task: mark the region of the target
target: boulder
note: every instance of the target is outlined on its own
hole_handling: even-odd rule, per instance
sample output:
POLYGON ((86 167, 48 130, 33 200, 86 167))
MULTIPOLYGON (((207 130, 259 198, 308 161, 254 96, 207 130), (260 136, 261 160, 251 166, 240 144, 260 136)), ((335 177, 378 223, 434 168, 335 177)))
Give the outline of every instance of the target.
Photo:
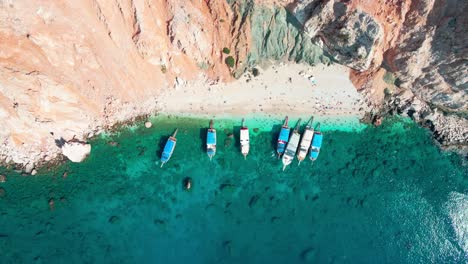
POLYGON ((62 147, 62 154, 67 157, 70 161, 75 162, 80 162, 82 161, 90 154, 91 150, 91 145, 89 144, 84 143, 80 142, 66 142, 62 147))
POLYGON ((145 127, 147 128, 151 128, 152 127, 152 123, 150 121, 146 121, 148 122, 145 122, 145 127))

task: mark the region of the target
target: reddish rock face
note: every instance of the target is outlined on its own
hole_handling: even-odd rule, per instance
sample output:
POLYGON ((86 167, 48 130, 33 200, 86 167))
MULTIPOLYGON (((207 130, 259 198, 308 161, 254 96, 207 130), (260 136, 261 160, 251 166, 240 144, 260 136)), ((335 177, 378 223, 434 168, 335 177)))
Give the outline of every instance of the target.
MULTIPOLYGON (((247 60, 254 42, 263 42, 252 32, 251 17, 253 12, 245 12, 247 7, 252 9, 275 5, 279 8, 287 8, 303 26, 310 38, 315 38, 338 62, 353 68, 351 78, 358 89, 368 90, 377 104, 381 101, 386 84, 382 82, 383 66, 396 74, 403 88, 410 89, 421 99, 439 107, 453 111, 467 111, 468 100, 466 92, 468 82, 465 39, 468 22, 466 18, 467 2, 460 0, 447 1, 425 0, 256 0, 236 1, 217 0, 195 1, 165 0, 144 1, 140 0, 34 1, 21 1, 0 2, 0 117, 3 126, 0 132, 0 154, 14 162, 23 164, 56 154, 55 140, 61 137, 66 140, 76 137, 81 140, 92 130, 153 112, 157 107, 157 98, 161 91, 189 80, 231 81, 233 71, 247 60), (226 65, 226 56, 233 56, 234 68, 226 65), (222 52, 224 48, 230 50, 229 55, 222 52)), ((281 25, 272 20, 264 25, 273 28, 281 25)))

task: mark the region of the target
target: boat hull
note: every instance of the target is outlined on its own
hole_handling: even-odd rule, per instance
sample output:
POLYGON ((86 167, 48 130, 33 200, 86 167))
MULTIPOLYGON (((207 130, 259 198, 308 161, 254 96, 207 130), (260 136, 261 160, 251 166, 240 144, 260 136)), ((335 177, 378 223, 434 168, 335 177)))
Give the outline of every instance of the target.
POLYGON ((209 128, 207 134, 207 154, 212 160, 212 158, 216 153, 216 131, 217 130, 209 128))
POLYGON ((170 159, 172 155, 176 145, 176 139, 172 137, 170 137, 167 141, 163 150, 161 157, 161 166, 168 162, 170 159))
POLYGON ((290 131, 289 127, 287 127, 283 126, 280 132, 277 145, 277 151, 278 155, 282 155, 285 151, 287 143, 289 139, 290 131))
POLYGON ((314 134, 314 130, 311 128, 306 128, 304 132, 300 143, 298 152, 297 157, 299 161, 303 161, 306 157, 310 148, 312 140, 314 134))
POLYGON ((250 148, 249 135, 249 131, 247 127, 242 127, 240 131, 240 140, 241 152, 244 156, 244 157, 248 155, 250 148))
POLYGON ((290 165, 296 153, 298 147, 300 136, 301 135, 297 132, 294 132, 291 137, 288 143, 284 154, 282 159, 283 165, 283 171, 286 167, 286 166, 290 165))
POLYGON ((312 161, 315 161, 318 157, 322 143, 323 139, 323 137, 322 133, 318 132, 315 132, 314 135, 311 145, 311 149, 310 154, 309 156, 312 161))

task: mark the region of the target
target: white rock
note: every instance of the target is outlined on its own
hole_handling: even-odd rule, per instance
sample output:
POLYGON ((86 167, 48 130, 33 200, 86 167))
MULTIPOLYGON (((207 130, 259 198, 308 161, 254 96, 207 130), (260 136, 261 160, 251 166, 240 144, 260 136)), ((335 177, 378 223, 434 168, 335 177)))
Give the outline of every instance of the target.
POLYGON ((84 160, 89 154, 91 151, 91 145, 89 144, 77 142, 66 142, 62 147, 62 154, 66 156, 70 161, 75 162, 80 162, 84 160))
POLYGON ((149 121, 147 121, 146 123, 145 121, 145 126, 146 128, 150 128, 152 125, 153 124, 149 121))
POLYGON ((25 166, 24 170, 26 173, 30 173, 32 172, 34 168, 34 164, 33 163, 29 163, 25 166))
POLYGON ((32 176, 33 174, 33 176, 37 174, 37 170, 33 169, 31 173, 32 176))

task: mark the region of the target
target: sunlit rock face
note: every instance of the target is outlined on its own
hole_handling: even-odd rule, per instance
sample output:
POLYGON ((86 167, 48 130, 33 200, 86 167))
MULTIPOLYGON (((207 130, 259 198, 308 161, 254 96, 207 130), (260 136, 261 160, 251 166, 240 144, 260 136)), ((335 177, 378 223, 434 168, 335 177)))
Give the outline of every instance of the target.
POLYGON ((117 122, 157 111, 160 92, 191 80, 202 80, 207 82, 230 81, 263 60, 290 60, 312 64, 337 62, 354 69, 351 77, 357 88, 382 96, 385 85, 381 82, 382 66, 395 74, 401 88, 410 90, 420 99, 447 112, 467 113, 467 71, 466 54, 467 2, 459 0, 443 1, 430 0, 408 1, 398 0, 352 1, 324 0, 232 0, 190 1, 168 0, 146 1, 141 0, 31 1, 0 1, 0 118, 2 122, 0 133, 0 160, 24 164, 55 156, 61 151, 54 143, 55 138, 86 140, 90 132, 97 132, 117 122), (225 61, 230 55, 235 62, 230 68, 225 61))

